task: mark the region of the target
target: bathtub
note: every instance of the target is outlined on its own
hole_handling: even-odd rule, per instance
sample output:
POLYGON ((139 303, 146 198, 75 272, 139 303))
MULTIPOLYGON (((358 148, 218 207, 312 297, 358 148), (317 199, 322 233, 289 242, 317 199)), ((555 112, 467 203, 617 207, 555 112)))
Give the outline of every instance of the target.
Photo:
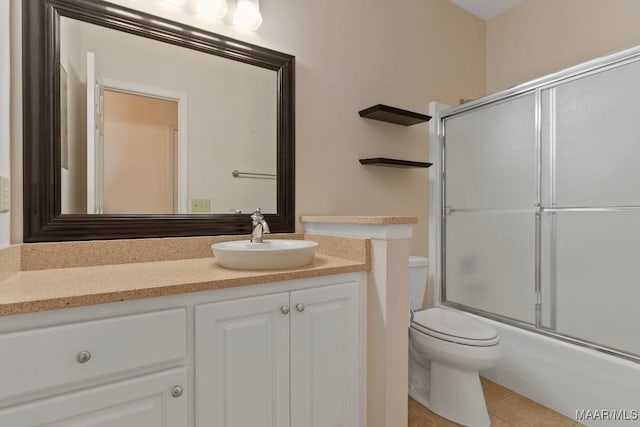
POLYGON ((480 373, 487 378, 558 412, 570 418, 576 419, 579 411, 587 417, 578 421, 587 426, 607 426, 640 425, 640 364, 505 324, 467 313, 494 327, 500 335, 503 352, 503 357, 494 368, 480 373))

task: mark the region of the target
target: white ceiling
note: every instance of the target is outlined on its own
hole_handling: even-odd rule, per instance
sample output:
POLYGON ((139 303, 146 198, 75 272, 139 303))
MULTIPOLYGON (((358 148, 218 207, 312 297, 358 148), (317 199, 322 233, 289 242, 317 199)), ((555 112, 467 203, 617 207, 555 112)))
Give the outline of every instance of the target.
POLYGON ((524 0, 449 0, 476 16, 484 20, 488 19, 499 14, 508 9, 523 1, 524 0))

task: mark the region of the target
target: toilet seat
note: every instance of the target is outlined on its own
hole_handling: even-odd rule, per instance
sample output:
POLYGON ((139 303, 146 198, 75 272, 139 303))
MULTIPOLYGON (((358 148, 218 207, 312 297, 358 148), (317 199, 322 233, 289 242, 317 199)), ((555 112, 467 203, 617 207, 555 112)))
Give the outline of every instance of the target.
POLYGON ((425 310, 415 312, 410 327, 417 331, 438 339, 459 344, 484 347, 496 345, 499 341, 499 337, 496 331, 489 326, 468 316, 449 310, 438 308, 432 308, 425 310))

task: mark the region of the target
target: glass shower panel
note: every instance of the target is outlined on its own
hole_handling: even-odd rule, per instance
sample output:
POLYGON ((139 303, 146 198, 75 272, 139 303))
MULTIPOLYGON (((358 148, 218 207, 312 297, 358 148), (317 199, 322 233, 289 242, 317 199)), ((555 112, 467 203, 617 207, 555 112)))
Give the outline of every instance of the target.
POLYGON ((548 178, 555 170, 556 179, 555 188, 557 206, 613 206, 640 205, 640 193, 638 184, 640 180, 640 122, 638 114, 640 106, 640 63, 636 61, 622 66, 566 82, 554 88, 544 90, 542 96, 542 120, 549 120, 549 127, 543 131, 543 160, 545 159, 544 150, 549 150, 549 162, 543 161, 544 179, 548 178), (548 119, 555 108, 555 120, 548 119))
POLYGON ((446 204, 455 209, 517 209, 533 207, 536 195, 535 188, 536 173, 535 166, 536 153, 535 134, 535 95, 530 93, 525 95, 510 99, 445 119, 445 148, 446 204))
POLYGON ((543 305, 548 302, 554 308, 549 317, 543 315, 543 326, 564 334, 635 354, 640 356, 640 311, 638 307, 640 300, 640 212, 624 211, 603 212, 559 212, 543 215, 542 261, 543 265, 542 283, 543 305), (555 215, 555 227, 550 226, 555 215))
POLYGON ((534 272, 535 226, 533 213, 461 212, 454 212, 446 218, 446 300, 530 323, 534 323, 534 272))

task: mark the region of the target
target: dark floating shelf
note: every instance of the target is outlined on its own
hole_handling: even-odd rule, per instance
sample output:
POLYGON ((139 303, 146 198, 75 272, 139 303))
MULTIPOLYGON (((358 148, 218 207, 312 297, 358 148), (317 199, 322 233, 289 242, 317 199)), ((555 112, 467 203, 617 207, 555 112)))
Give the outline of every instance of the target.
POLYGON ((366 159, 359 159, 360 163, 364 165, 372 165, 389 167, 404 168, 427 168, 433 165, 432 163, 412 161, 395 159, 387 158, 368 158, 366 159))
POLYGON ((426 115, 381 104, 379 104, 360 111, 359 110, 359 115, 365 118, 387 122, 405 126, 409 126, 429 121, 431 116, 426 115))

